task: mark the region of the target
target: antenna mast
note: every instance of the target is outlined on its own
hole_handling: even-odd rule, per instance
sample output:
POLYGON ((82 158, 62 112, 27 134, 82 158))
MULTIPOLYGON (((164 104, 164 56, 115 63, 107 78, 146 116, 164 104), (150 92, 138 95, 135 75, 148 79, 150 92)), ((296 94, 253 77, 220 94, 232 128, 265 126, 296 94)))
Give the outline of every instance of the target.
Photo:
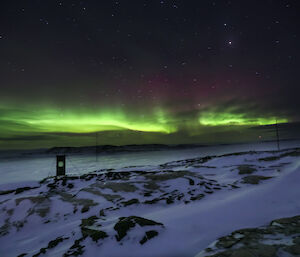
POLYGON ((98 150, 97 152, 98 148, 97 150, 98 140, 98 135, 96 131, 96 138, 95 143, 96 143, 95 147, 96 161, 97 163, 98 161, 98 155, 97 157, 98 150))
POLYGON ((280 149, 280 144, 279 133, 278 126, 277 117, 276 120, 276 130, 277 144, 278 152, 280 149))

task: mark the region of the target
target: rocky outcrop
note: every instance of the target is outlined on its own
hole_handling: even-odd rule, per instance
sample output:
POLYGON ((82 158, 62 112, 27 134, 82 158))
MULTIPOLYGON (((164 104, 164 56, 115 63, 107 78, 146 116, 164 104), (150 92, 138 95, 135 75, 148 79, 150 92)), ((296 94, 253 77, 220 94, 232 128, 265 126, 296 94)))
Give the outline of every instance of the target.
POLYGON ((257 228, 241 229, 233 232, 229 235, 220 238, 213 244, 195 257, 202 257, 206 256, 215 257, 265 257, 288 256, 300 256, 300 216, 294 216, 296 217, 285 218, 274 220, 267 226, 257 228))

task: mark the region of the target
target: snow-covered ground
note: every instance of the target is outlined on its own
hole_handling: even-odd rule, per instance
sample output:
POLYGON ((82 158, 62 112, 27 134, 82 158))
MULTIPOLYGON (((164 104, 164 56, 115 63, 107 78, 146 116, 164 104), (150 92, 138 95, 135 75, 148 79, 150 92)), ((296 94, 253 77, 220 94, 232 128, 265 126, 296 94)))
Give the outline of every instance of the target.
MULTIPOLYGON (((94 256, 117 257, 179 257, 208 256, 204 250, 219 238, 225 236, 238 229, 267 225, 275 219, 300 215, 300 148, 278 151, 253 151, 210 154, 206 156, 186 158, 184 154, 166 163, 103 170, 87 174, 58 178, 49 177, 40 182, 32 181, 2 184, 0 191, 0 256, 94 256)), ((282 242, 290 243, 291 239, 282 238, 282 242)), ((300 231, 296 231, 294 236, 300 236, 300 231)), ((267 245, 271 242, 265 240, 267 245)))
MULTIPOLYGON (((70 154, 67 153, 67 174, 82 174, 102 169, 108 169, 112 168, 117 169, 128 166, 149 165, 157 165, 172 161, 200 157, 211 155, 219 155, 229 153, 247 151, 264 151, 277 149, 277 142, 258 142, 260 143, 244 144, 220 145, 203 147, 186 149, 134 152, 98 153, 97 159, 95 154, 88 153, 70 154)), ((25 181, 38 181, 48 176, 55 175, 56 163, 55 154, 38 154, 38 150, 30 154, 23 155, 19 154, 14 156, 10 150, 9 154, 0 151, 0 185, 3 184, 25 181)), ((281 141, 281 149, 300 147, 300 140, 295 140, 291 141, 281 141)))

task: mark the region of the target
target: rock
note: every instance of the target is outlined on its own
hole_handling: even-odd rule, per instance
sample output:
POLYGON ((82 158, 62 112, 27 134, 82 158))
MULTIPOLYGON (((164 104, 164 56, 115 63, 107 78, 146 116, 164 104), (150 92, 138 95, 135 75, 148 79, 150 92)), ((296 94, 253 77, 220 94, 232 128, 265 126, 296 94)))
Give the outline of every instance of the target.
POLYGON ((260 184, 258 183, 262 180, 266 180, 272 178, 272 177, 261 176, 257 175, 249 175, 251 176, 247 176, 243 177, 243 183, 250 184, 260 184))
POLYGON ((154 230, 150 230, 152 231, 148 231, 144 234, 146 234, 140 242, 141 245, 142 243, 142 245, 148 241, 149 240, 157 236, 158 234, 158 232, 154 230))
POLYGON ((275 223, 278 223, 284 225, 289 224, 300 225, 300 216, 293 216, 295 217, 284 218, 273 220, 271 223, 271 225, 275 223))
POLYGON ((103 231, 95 229, 88 228, 86 227, 82 227, 81 230, 83 237, 91 237, 93 241, 97 241, 96 242, 100 239, 104 239, 104 238, 108 237, 107 233, 103 231))
POLYGON ((71 189, 75 186, 71 183, 70 183, 66 186, 70 189, 71 189))
POLYGON ((299 237, 295 237, 293 240, 293 243, 297 245, 300 245, 300 236, 297 236, 299 237))
POLYGON ((102 189, 104 189, 108 188, 115 192, 134 192, 139 189, 132 183, 122 182, 107 182, 109 183, 105 183, 105 185, 100 185, 98 186, 102 189))
POLYGON ((250 252, 253 252, 254 256, 267 257, 272 257, 276 256, 277 248, 276 246, 262 244, 258 244, 254 246, 256 247, 251 248, 252 251, 250 252))
POLYGON ((189 178, 187 178, 189 181, 189 185, 194 185, 195 183, 193 179, 189 178))
POLYGON ((148 197, 152 195, 152 192, 145 192, 144 195, 146 197, 148 197))
POLYGON ((249 250, 245 249, 240 249, 236 250, 236 251, 232 253, 230 257, 257 257, 256 255, 252 254, 249 250))
POLYGON ((19 194, 25 191, 26 191, 38 188, 39 187, 24 187, 22 188, 18 188, 15 190, 15 194, 19 194))
POLYGON ((63 256, 63 257, 76 256, 82 255, 84 252, 83 248, 85 248, 85 246, 80 245, 80 242, 84 240, 84 238, 80 238, 82 239, 75 240, 74 244, 70 247, 70 248, 63 256))
POLYGON ((270 223, 270 225, 258 228, 249 228, 237 230, 229 235, 221 238, 216 242, 215 246, 205 249, 208 254, 204 256, 217 257, 274 257, 279 251, 283 253, 285 252, 290 254, 293 256, 300 256, 300 216, 294 216, 296 217, 285 218, 274 220, 270 223), (263 242, 266 240, 270 240, 274 240, 272 244, 263 242))
POLYGON ((229 248, 236 244, 240 241, 239 239, 235 239, 235 238, 231 236, 227 236, 225 237, 221 237, 216 244, 217 247, 220 248, 229 248))
POLYGON ((91 237, 93 241, 97 241, 96 242, 100 239, 103 239, 109 236, 106 234, 107 233, 96 228, 101 226, 101 224, 97 224, 95 227, 95 223, 96 223, 98 219, 96 216, 92 216, 84 220, 83 218, 81 221, 81 225, 80 225, 83 238, 84 237, 91 237))
MULTIPOLYGON (((67 237, 65 238, 59 237, 57 238, 56 239, 49 242, 47 247, 41 248, 39 252, 36 254, 32 255, 32 257, 37 257, 42 254, 46 254, 47 250, 54 248, 60 243, 67 239, 70 239, 67 237)), ((23 255, 24 256, 27 254, 23 255)))
POLYGON ((0 191, 0 195, 4 195, 8 194, 13 193, 16 191, 14 190, 9 190, 5 191, 0 191))
POLYGON ((171 204, 175 202, 174 201, 171 196, 167 198, 166 197, 166 202, 167 204, 171 204))
POLYGON ((125 206, 127 206, 135 204, 139 204, 140 203, 139 200, 134 198, 135 199, 133 199, 126 201, 120 202, 125 206))
POLYGON ((135 226, 135 222, 133 221, 129 218, 120 218, 118 223, 114 226, 114 229, 117 231, 118 235, 116 237, 117 241, 119 241, 124 238, 127 234, 128 231, 135 226))
POLYGON ((150 220, 140 217, 135 216, 132 216, 128 217, 123 217, 119 218, 119 221, 115 224, 114 229, 117 231, 118 235, 116 235, 117 242, 123 239, 127 234, 128 231, 132 228, 136 226, 136 224, 140 225, 141 227, 146 226, 153 226, 157 225, 162 226, 164 225, 161 223, 156 222, 152 220, 150 220))
POLYGON ((81 214, 82 213, 88 212, 90 207, 88 206, 90 205, 84 205, 81 210, 81 214))
POLYGON ((158 198, 153 198, 155 199, 145 201, 144 203, 147 204, 154 204, 164 199, 158 198))
POLYGON ((92 226, 94 223, 95 225, 95 223, 98 218, 96 216, 92 216, 86 219, 82 219, 81 221, 81 225, 79 226, 83 227, 88 226, 92 226))
POLYGON ((242 175, 247 174, 251 174, 256 171, 255 167, 254 169, 252 165, 241 165, 236 168, 239 170, 239 174, 242 175))
POLYGON ((27 253, 23 253, 17 256, 18 257, 23 257, 27 255, 27 253))
POLYGON ((280 156, 269 156, 271 157, 267 157, 258 159, 258 161, 275 161, 280 159, 280 156))
POLYGON ((56 239, 49 242, 48 244, 48 248, 50 249, 56 247, 59 243, 64 242, 62 241, 68 238, 57 237, 59 238, 56 238, 56 239))
POLYGON ((295 256, 300 256, 300 244, 296 244, 298 245, 287 246, 284 250, 295 256))
POLYGON ((199 194, 195 196, 193 196, 189 199, 192 201, 194 201, 199 200, 203 198, 205 195, 203 194, 199 194))

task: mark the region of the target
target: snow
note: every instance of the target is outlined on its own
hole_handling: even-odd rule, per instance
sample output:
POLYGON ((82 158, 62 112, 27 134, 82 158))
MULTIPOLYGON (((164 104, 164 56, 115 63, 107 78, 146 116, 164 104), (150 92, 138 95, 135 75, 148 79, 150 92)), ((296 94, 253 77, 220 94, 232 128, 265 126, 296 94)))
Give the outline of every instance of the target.
MULTIPOLYGON (((242 228, 253 227, 265 225, 272 220, 278 218, 299 215, 300 211, 300 192, 299 188, 300 174, 300 161, 298 160, 285 170, 285 174, 281 177, 277 178, 273 183, 267 184, 263 187, 249 189, 242 192, 238 195, 223 195, 221 199, 213 199, 215 200, 207 209, 200 212, 196 211, 202 218, 206 218, 207 223, 201 224, 203 229, 206 231, 211 231, 211 233, 206 233, 205 238, 198 237, 199 242, 198 246, 201 248, 206 248, 207 243, 217 238, 223 236, 234 230, 242 228), (213 223, 207 220, 208 217, 214 221, 213 223), (214 229, 216 227, 219 229, 214 229)), ((189 212, 192 217, 194 215, 189 212)), ((200 257, 201 255, 196 255, 200 257)))
MULTIPOLYGON (((267 225, 270 221, 279 218, 300 215, 300 192, 299 188, 300 174, 300 155, 289 154, 300 151, 293 149, 278 152, 249 152, 222 156, 224 151, 218 156, 205 160, 198 158, 186 160, 183 155, 173 157, 162 166, 160 162, 132 168, 119 168, 112 171, 123 176, 114 179, 106 177, 107 172, 103 170, 88 178, 73 179, 65 181, 49 178, 43 185, 35 181, 9 183, 1 185, 0 192, 28 186, 34 188, 17 194, 11 193, 0 195, 0 256, 6 257, 17 256, 22 253, 35 254, 42 248, 47 246, 50 241, 60 237, 65 239, 55 247, 47 250, 44 256, 61 256, 68 251, 76 239, 82 238, 80 227, 82 220, 95 215, 97 219, 96 223, 88 227, 106 232, 108 237, 95 242, 89 236, 80 243, 84 246, 83 256, 130 257, 183 257, 204 256, 202 251, 210 245, 214 245, 217 239, 228 234, 237 229, 267 225), (120 217, 128 217, 137 216, 161 223, 165 226, 136 226, 128 231, 126 237, 119 242, 115 239, 116 232, 114 228, 120 217), (258 175, 272 177, 256 184, 244 184, 243 176, 258 175), (148 230, 157 230, 159 234, 142 245, 138 242, 148 230), (248 174, 239 174, 239 167, 249 165, 255 170, 248 174), (124 202, 137 198, 139 203, 126 206, 124 202), (199 194, 203 194, 203 198, 196 200, 190 200, 199 194), (152 204, 145 203, 156 198, 160 199, 152 204), (171 197, 173 202, 166 204, 166 199, 171 197), (86 211, 82 211, 85 205, 89 205, 86 211), (55 184, 55 189, 50 189, 51 184, 55 184), (101 209, 106 216, 99 215, 101 209), (25 223, 20 227, 16 226, 21 222, 25 223), (128 176, 124 171, 132 171, 128 176), (270 160, 266 157, 279 157, 270 160), (144 194, 151 191, 150 196, 144 194)), ((273 241, 287 242, 288 239, 266 238, 265 242, 271 245, 273 241)), ((243 237, 240 233, 234 237, 243 237)))
MULTIPOLYGON (((257 142, 259 143, 245 144, 222 145, 176 150, 149 151, 141 152, 108 153, 98 154, 97 159, 95 155, 82 153, 74 154, 67 154, 67 174, 82 174, 102 169, 118 169, 131 170, 141 168, 132 166, 141 166, 150 169, 154 166, 168 162, 212 155, 221 155, 235 152, 252 151, 266 151, 273 150, 277 148, 276 142, 257 142), (130 167, 125 169, 123 167, 130 167)), ((30 155, 22 155, 18 154, 16 157, 8 155, 4 152, 0 152, 0 173, 1 177, 0 184, 29 181, 39 181, 46 177, 55 175, 56 164, 55 155, 51 154, 40 154, 36 152, 30 155)), ((293 141, 281 141, 281 149, 292 148, 300 146, 300 141, 295 140, 293 141)))

